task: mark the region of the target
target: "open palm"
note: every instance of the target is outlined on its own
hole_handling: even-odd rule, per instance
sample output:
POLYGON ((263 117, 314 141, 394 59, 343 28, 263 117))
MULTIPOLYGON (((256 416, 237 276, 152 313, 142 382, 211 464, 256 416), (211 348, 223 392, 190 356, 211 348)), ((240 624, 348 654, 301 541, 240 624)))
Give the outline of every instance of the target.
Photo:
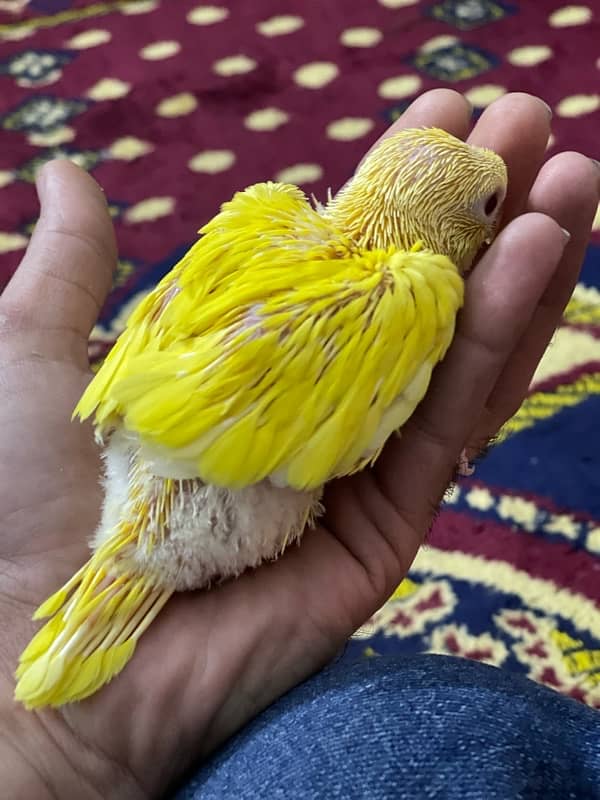
MULTIPOLYGON (((389 443, 374 469, 331 485, 325 495, 326 514, 321 524, 279 560, 210 591, 176 596, 141 641, 134 659, 116 680, 91 699, 56 712, 29 713, 13 705, 13 673, 19 653, 35 628, 29 619, 37 604, 63 583, 88 556, 87 542, 97 523, 100 508, 99 457, 90 427, 70 422, 71 411, 90 378, 86 341, 109 287, 116 256, 113 232, 102 193, 90 178, 68 162, 54 162, 44 169, 37 183, 43 212, 24 260, 0 299, 0 647, 0 708, 22 743, 7 746, 40 798, 52 787, 58 797, 157 797, 191 762, 207 753, 278 696, 330 660, 349 635, 381 605, 409 569, 465 443, 475 452, 519 405, 575 283, 598 200, 600 173, 588 159, 574 153, 557 156, 540 169, 549 135, 550 115, 539 100, 518 94, 506 96, 488 108, 468 138, 493 148, 505 158, 509 169, 509 189, 504 222, 508 224, 468 280, 467 299, 454 345, 436 373, 428 395, 399 438, 389 443), (570 243, 560 227, 571 231, 570 243)), ((394 126, 438 125, 463 138, 469 135, 469 110, 461 96, 445 89, 424 94, 394 126)))

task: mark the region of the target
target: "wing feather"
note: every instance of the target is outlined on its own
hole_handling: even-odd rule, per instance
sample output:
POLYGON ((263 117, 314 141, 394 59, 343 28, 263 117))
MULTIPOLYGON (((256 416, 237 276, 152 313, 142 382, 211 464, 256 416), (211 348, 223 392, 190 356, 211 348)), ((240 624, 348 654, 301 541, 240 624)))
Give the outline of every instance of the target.
POLYGON ((279 184, 260 184, 236 195, 203 230, 201 239, 134 312, 125 330, 75 410, 82 418, 93 414, 100 429, 121 424, 140 438, 148 453, 166 462, 185 464, 206 482, 237 488, 270 477, 300 490, 318 486, 332 477, 351 472, 375 455, 395 426, 416 406, 426 388, 434 365, 442 358, 452 338, 456 313, 463 300, 463 282, 449 259, 415 247, 412 251, 359 249, 316 212, 297 188, 279 184))

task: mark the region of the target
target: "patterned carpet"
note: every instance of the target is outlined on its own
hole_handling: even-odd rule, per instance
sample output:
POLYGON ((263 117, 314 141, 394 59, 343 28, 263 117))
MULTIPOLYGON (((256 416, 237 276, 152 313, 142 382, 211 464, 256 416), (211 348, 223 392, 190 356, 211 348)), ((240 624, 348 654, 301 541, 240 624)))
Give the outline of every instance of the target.
MULTIPOLYGON (((540 93, 555 109, 550 153, 575 148, 599 159, 600 117, 600 4, 563 6, 555 0, 530 2, 355 0, 219 0, 201 6, 194 0, 117 0, 102 2, 75 0, 0 0, 0 287, 20 260, 37 213, 32 174, 41 161, 62 153, 88 168, 105 188, 118 234, 121 258, 115 284, 90 343, 94 359, 102 358, 132 307, 193 241, 196 231, 237 188, 272 177, 297 182, 320 198, 343 182, 370 143, 417 93, 446 84, 464 91, 478 110, 509 89, 540 93)), ((441 514, 429 544, 394 597, 349 645, 348 655, 429 650, 459 654, 521 672, 600 708, 600 362, 600 214, 582 278, 524 405, 473 478, 460 483, 441 514)))

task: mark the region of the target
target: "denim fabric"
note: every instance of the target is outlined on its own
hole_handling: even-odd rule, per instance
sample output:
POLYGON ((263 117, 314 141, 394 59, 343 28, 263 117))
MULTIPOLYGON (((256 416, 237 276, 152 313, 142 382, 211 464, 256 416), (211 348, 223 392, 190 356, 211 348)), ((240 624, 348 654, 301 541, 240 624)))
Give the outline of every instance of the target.
POLYGON ((303 800, 343 798, 382 800, 389 798, 457 798, 566 800, 600 798, 600 713, 514 674, 467 660, 427 655, 404 658, 374 658, 354 663, 338 662, 286 695, 247 726, 195 774, 175 800, 253 800, 283 798, 303 800))

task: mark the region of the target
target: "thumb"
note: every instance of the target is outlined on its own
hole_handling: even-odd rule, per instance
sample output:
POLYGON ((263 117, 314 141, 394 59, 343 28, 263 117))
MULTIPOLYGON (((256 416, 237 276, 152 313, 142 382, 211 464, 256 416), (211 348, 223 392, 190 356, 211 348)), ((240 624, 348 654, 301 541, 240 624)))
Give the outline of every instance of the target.
POLYGON ((95 181, 85 172, 67 160, 55 160, 46 164, 37 175, 36 185, 41 207, 40 217, 24 257, 0 299, 0 308, 22 328, 38 333, 42 341, 45 331, 63 332, 71 336, 75 335, 86 341, 110 289, 117 256, 114 232, 103 193, 95 181))

